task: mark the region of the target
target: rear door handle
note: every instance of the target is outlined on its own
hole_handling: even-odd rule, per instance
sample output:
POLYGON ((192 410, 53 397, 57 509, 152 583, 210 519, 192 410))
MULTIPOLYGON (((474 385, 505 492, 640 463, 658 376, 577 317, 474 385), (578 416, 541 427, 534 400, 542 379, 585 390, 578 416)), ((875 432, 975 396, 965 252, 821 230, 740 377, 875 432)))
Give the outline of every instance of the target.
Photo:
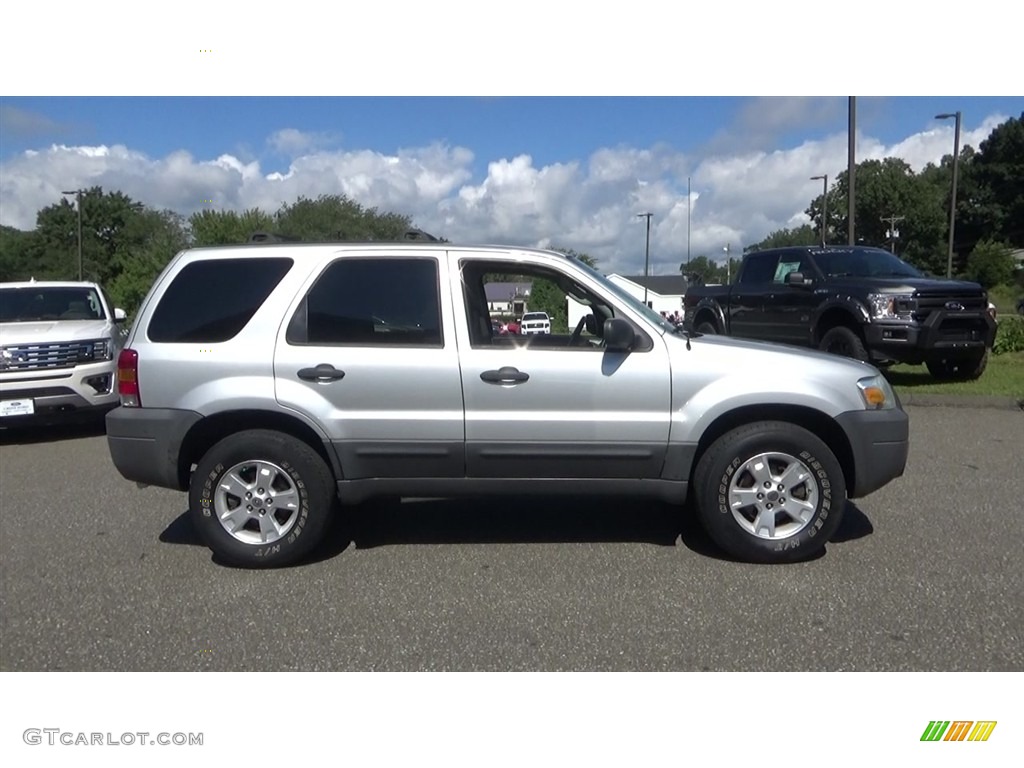
POLYGON ((513 367, 506 366, 496 370, 491 370, 485 371, 480 374, 480 378, 485 382, 501 384, 515 384, 524 382, 529 379, 529 375, 513 367))
POLYGON ((345 375, 344 371, 337 369, 332 364, 320 364, 315 367, 300 369, 297 374, 299 378, 308 381, 315 381, 321 383, 325 383, 342 379, 345 375))

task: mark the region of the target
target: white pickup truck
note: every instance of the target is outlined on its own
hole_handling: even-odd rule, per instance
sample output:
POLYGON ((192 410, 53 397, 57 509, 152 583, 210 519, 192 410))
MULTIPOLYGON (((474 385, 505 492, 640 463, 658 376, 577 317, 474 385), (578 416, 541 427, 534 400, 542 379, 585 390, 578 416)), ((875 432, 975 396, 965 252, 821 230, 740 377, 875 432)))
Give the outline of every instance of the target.
POLYGON ((550 318, 546 312, 528 312, 523 315, 521 325, 521 335, 551 334, 551 329, 550 318))
POLYGON ((31 421, 52 421, 109 410, 118 404, 116 359, 124 338, 120 325, 126 318, 125 312, 112 306, 99 285, 89 282, 48 282, 33 280, 0 284, 0 425, 7 427, 31 421))

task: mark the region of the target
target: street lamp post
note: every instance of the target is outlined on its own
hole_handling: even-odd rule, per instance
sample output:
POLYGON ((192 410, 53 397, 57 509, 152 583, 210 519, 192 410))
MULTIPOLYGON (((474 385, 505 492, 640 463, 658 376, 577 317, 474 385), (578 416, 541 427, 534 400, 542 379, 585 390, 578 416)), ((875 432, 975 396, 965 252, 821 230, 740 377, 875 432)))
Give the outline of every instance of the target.
POLYGON ((61 191, 65 195, 76 195, 77 219, 77 247, 78 269, 78 279, 80 283, 83 279, 82 237, 82 194, 86 190, 78 189, 70 191, 61 191))
POLYGON ((953 113, 945 113, 936 115, 936 119, 946 119, 955 118, 955 131, 952 174, 949 233, 947 263, 947 278, 952 278, 952 268, 954 244, 955 218, 957 191, 959 150, 961 126, 961 111, 953 113))
POLYGON ((644 292, 644 302, 647 306, 648 296, 648 290, 646 278, 648 277, 649 263, 650 220, 653 214, 649 212, 637 214, 637 217, 646 217, 646 234, 645 257, 645 266, 644 275, 645 279, 644 292))
POLYGON ((726 285, 731 285, 731 243, 728 243, 723 249, 726 255, 727 279, 726 285))
POLYGON ((809 177, 812 180, 823 180, 822 210, 821 243, 823 248, 826 244, 827 210, 827 202, 828 174, 809 177))

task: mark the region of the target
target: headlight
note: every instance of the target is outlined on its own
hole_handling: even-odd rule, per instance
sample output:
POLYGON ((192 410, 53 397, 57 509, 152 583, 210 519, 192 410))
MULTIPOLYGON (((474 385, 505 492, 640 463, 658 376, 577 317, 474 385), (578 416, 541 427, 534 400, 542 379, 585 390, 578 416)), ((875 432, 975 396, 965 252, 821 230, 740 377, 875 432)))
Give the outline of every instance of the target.
POLYGON ((104 361, 111 360, 114 347, 112 339, 100 339, 86 343, 83 357, 89 361, 104 361))
POLYGON ((858 380, 857 384, 866 408, 870 410, 887 410, 896 408, 896 398, 890 384, 880 373, 879 375, 868 377, 858 380))
POLYGON ((906 294, 869 294, 867 298, 872 316, 878 319, 892 319, 910 316, 916 308, 916 301, 912 295, 906 294))

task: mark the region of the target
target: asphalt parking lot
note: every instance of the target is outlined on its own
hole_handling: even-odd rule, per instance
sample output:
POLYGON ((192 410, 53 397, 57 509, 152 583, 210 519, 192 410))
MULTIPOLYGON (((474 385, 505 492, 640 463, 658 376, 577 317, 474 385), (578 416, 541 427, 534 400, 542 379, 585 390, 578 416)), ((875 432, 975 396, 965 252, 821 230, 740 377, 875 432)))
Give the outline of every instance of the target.
POLYGON ((220 566, 196 539, 185 514, 185 494, 138 487, 121 479, 110 462, 104 437, 97 429, 0 434, 0 622, 0 667, 3 671, 108 670, 739 670, 1024 671, 1024 573, 1019 556, 1024 533, 1024 411, 912 406, 912 449, 906 476, 848 508, 842 526, 823 558, 783 567, 745 565, 724 559, 696 526, 667 507, 610 500, 515 499, 493 502, 419 500, 357 508, 309 563, 280 571, 254 572, 220 566))

